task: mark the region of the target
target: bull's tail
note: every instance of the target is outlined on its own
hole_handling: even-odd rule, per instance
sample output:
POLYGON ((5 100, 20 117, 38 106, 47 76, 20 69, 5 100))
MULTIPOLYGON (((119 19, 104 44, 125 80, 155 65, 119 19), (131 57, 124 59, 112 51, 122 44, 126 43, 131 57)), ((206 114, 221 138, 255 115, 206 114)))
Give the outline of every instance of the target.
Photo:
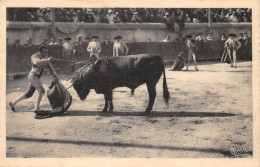
POLYGON ((163 68, 163 98, 167 107, 169 104, 170 92, 169 94, 167 83, 166 81, 165 68, 163 68))

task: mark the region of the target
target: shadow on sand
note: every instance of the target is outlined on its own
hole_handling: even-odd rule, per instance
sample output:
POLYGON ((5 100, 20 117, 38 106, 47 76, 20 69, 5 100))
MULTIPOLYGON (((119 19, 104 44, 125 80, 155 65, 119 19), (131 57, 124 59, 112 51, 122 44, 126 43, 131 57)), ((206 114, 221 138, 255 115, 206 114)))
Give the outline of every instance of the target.
MULTIPOLYGON (((87 141, 69 140, 49 139, 30 138, 22 137, 8 137, 5 139, 10 141, 25 142, 29 142, 48 143, 67 144, 85 145, 98 146, 112 147, 123 148, 133 148, 152 149, 164 150, 175 151, 184 151, 199 152, 221 154, 227 157, 232 157, 234 156, 230 150, 221 149, 213 148, 208 148, 190 147, 186 147, 166 146, 162 146, 146 144, 127 143, 117 142, 112 142, 92 141, 87 141)), ((247 154, 252 155, 252 151, 248 151, 247 154)))
POLYGON ((63 114, 57 116, 139 116, 158 117, 224 117, 235 116, 239 114, 226 113, 210 112, 169 112, 157 111, 153 111, 149 113, 141 112, 118 112, 116 111, 112 113, 104 113, 100 111, 92 111, 74 110, 70 110, 63 114))

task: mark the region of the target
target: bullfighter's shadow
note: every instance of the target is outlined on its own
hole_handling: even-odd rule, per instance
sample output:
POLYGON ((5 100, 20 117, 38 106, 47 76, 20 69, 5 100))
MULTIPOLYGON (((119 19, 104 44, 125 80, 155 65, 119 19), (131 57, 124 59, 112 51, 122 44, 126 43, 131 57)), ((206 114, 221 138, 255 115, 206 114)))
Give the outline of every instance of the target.
POLYGON ((179 112, 171 112, 157 111, 153 111, 149 113, 142 112, 138 111, 125 112, 118 111, 114 111, 113 113, 97 111, 93 111, 75 110, 69 110, 67 112, 57 116, 100 116, 108 116, 106 117, 115 116, 139 116, 158 117, 226 117, 240 115, 238 114, 229 113, 219 112, 187 112, 183 111, 179 112))

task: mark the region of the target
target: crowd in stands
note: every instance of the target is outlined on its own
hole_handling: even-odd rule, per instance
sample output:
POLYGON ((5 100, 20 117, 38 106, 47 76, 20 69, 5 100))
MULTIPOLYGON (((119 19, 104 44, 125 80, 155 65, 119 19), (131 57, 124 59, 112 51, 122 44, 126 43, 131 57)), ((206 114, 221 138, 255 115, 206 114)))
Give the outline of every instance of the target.
MULTIPOLYGON (((85 8, 55 8, 55 22, 75 22, 98 23, 107 23, 111 24, 118 23, 162 23, 173 22, 177 22, 181 29, 185 23, 208 23, 208 16, 209 8, 143 8, 91 8, 93 9, 85 8)), ((39 22, 51 22, 52 18, 52 13, 51 8, 7 8, 7 21, 16 21, 39 22)), ((248 8, 212 8, 210 11, 212 15, 212 22, 252 22, 252 10, 248 8)))

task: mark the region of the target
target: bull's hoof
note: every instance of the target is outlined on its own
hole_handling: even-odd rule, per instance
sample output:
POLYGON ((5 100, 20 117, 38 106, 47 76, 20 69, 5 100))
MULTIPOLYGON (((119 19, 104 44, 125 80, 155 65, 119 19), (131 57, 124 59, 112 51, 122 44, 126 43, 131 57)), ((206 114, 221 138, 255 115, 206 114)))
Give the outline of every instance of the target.
POLYGON ((108 109, 103 109, 102 111, 103 113, 108 111, 106 110, 108 109))
POLYGON ((147 108, 145 112, 150 113, 152 109, 153 108, 147 108))
POLYGON ((112 113, 113 113, 113 109, 111 109, 107 112, 112 113))
POLYGON ((151 112, 150 111, 146 111, 142 114, 145 116, 149 115, 151 112))
POLYGON ((133 96, 134 96, 135 89, 131 89, 130 95, 133 96))

